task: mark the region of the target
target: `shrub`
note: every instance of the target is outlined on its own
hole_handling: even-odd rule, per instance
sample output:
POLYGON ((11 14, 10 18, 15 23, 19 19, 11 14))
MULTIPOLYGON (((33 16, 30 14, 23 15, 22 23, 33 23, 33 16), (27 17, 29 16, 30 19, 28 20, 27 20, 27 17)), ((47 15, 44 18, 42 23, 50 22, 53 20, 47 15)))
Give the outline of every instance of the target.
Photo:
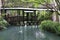
POLYGON ((50 11, 46 12, 48 11, 41 11, 39 15, 38 16, 38 20, 41 21, 48 20, 52 20, 52 13, 50 11))
POLYGON ((58 34, 60 34, 60 23, 51 21, 52 20, 45 20, 41 22, 40 27, 41 29, 47 31, 52 32, 58 34))
POLYGON ((60 25, 59 27, 58 25, 56 34, 59 34, 60 36, 60 25))
POLYGON ((8 24, 9 23, 0 16, 0 31, 2 29, 6 29, 6 28, 8 24))

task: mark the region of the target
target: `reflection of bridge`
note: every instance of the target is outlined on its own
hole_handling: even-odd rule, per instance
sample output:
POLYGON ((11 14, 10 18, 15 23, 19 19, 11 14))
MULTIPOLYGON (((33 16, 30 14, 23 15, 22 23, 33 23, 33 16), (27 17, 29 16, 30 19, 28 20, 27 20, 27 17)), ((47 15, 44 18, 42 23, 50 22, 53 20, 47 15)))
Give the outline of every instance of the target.
POLYGON ((5 19, 11 24, 12 24, 16 25, 17 23, 21 25, 23 21, 24 24, 25 21, 29 24, 27 25, 31 25, 31 22, 33 24, 37 22, 36 18, 34 17, 36 16, 33 16, 30 18, 26 16, 25 15, 23 20, 23 16, 17 16, 7 17, 6 15, 5 19))

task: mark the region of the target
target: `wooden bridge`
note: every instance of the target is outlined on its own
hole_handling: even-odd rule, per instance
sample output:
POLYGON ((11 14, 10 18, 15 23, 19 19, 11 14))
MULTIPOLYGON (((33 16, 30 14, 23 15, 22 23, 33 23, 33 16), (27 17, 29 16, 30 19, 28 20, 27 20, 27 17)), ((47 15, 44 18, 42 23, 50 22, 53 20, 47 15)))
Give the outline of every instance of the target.
POLYGON ((12 8, 14 9, 8 8, 10 9, 6 8, 2 9, 1 7, 1 12, 2 14, 5 13, 4 19, 8 21, 11 25, 17 25, 15 24, 20 25, 24 25, 26 21, 27 26, 28 25, 33 25, 34 23, 34 25, 38 23, 36 23, 37 21, 37 16, 35 8, 34 10, 30 9, 28 9, 22 8, 24 9, 20 8, 22 9, 18 8, 19 9, 12 8), (8 13, 7 13, 9 9, 9 11, 12 10, 17 10, 17 13, 14 14, 14 16, 12 16, 8 13), (22 11, 22 13, 19 12, 22 11), (16 14, 18 15, 15 15, 16 14), (23 15, 20 15, 21 14, 23 15))
MULTIPOLYGON (((38 22, 37 17, 38 17, 36 13, 36 11, 47 10, 52 10, 50 9, 43 9, 31 8, 0 8, 1 12, 2 15, 4 13, 5 14, 4 19, 8 21, 10 24, 14 24, 14 25, 18 24, 21 25, 25 25, 25 21, 27 25, 35 24, 34 25, 38 24, 38 22), (8 10, 17 10, 17 15, 12 16, 8 13, 7 15, 8 10), (22 11, 22 13, 19 12, 22 11), (21 13, 22 15, 23 16, 20 15, 21 13)), ((53 9, 52 9, 53 11, 55 10, 53 9)), ((15 12, 15 14, 16 14, 16 13, 15 12)))

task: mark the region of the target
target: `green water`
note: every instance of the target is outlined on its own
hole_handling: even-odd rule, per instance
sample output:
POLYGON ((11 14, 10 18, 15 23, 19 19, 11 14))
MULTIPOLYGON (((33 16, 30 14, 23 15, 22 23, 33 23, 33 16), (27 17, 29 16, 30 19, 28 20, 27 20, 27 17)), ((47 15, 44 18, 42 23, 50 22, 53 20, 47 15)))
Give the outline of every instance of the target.
POLYGON ((0 32, 0 40, 60 40, 60 37, 54 34, 47 32, 43 32, 40 30, 35 26, 13 26, 9 27, 7 30, 1 31, 0 32))

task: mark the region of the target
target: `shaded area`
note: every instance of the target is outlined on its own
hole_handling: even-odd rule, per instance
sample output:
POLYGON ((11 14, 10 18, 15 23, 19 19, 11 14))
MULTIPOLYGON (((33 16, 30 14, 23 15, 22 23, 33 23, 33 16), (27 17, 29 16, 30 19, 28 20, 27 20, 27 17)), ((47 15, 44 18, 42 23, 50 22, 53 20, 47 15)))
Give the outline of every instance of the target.
POLYGON ((0 40, 60 40, 60 37, 54 34, 47 32, 43 32, 36 27, 38 26, 10 26, 7 30, 3 31, 0 31, 0 40))

